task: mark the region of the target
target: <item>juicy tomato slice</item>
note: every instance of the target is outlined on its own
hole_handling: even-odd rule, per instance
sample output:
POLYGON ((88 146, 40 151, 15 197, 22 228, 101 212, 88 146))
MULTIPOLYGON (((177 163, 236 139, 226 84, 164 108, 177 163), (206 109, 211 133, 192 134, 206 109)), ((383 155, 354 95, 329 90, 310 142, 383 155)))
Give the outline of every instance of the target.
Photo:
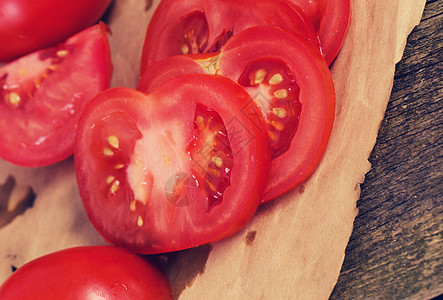
POLYGON ((15 164, 25 166, 39 166, 48 165, 63 160, 72 154, 76 128, 79 117, 86 103, 99 92, 109 87, 112 70, 109 47, 105 25, 101 23, 81 32, 55 47, 42 50, 27 55, 0 68, 0 138, 0 157, 15 164))
POLYGON ((92 1, 88 0, 64 1, 52 0, 1 0, 0 5, 0 62, 10 61, 31 52, 46 48, 55 46, 69 37, 94 24, 103 14, 112 0, 96 0, 92 1))
MULTIPOLYGON (((188 72, 209 73, 214 72, 232 79, 245 89, 260 108, 266 119, 272 157, 272 166, 263 201, 268 201, 288 191, 308 178, 318 165, 326 149, 332 129, 335 113, 335 91, 330 72, 322 56, 313 45, 278 28, 259 26, 244 31, 231 38, 224 46, 220 53, 211 57, 203 56, 176 56, 164 59, 155 64, 144 73, 137 88, 148 93, 155 85, 171 76, 176 76, 188 72), (156 78, 151 80, 155 72, 156 78)), ((255 115, 255 111, 248 112, 250 106, 245 106, 244 111, 249 114, 251 120, 261 121, 261 116, 255 115)))
POLYGON ((126 88, 114 88, 99 94, 87 107, 81 119, 76 141, 75 164, 80 193, 89 218, 96 228, 108 241, 140 253, 148 254, 175 251, 222 239, 238 231, 253 215, 262 198, 270 166, 270 153, 265 121, 254 124, 242 108, 249 106, 257 114, 261 113, 244 89, 225 77, 214 75, 201 75, 195 74, 174 77, 162 83, 148 94, 126 88))
POLYGON ((318 35, 322 52, 328 65, 332 63, 339 51, 345 38, 350 22, 351 11, 350 4, 350 0, 287 0, 290 2, 301 8, 310 19, 318 35))
POLYGON ((13 273, 0 287, 0 299, 5 300, 28 299, 38 300, 55 299, 84 299, 159 300, 172 299, 170 284, 165 274, 147 260, 125 249, 113 246, 90 246, 70 248, 49 254, 36 259, 26 264, 13 273))
POLYGON ((160 59, 171 55, 184 54, 210 53, 219 51, 221 47, 229 38, 247 28, 259 25, 269 25, 279 27, 304 37, 318 46, 318 39, 310 21, 301 9, 281 0, 246 0, 242 1, 232 0, 213 1, 209 0, 197 0, 185 1, 163 0, 159 5, 152 18, 146 33, 141 62, 141 74, 149 66, 160 59))

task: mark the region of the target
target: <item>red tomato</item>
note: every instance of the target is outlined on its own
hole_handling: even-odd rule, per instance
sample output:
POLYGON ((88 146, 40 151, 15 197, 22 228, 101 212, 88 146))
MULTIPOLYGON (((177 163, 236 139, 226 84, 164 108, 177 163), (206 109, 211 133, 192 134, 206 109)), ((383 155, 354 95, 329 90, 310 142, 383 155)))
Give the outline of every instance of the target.
POLYGON ((318 35, 323 55, 324 55, 326 62, 330 65, 338 53, 345 38, 350 21, 351 10, 350 5, 350 0, 287 0, 302 9, 310 19, 318 35))
POLYGON ((247 105, 253 113, 261 114, 244 89, 225 77, 214 75, 194 75, 177 76, 162 83, 149 94, 126 88, 114 88, 100 94, 88 105, 81 119, 77 136, 74 158, 80 194, 88 216, 97 229, 108 241, 140 253, 148 254, 175 251, 222 239, 235 233, 248 222, 262 199, 270 165, 269 145, 264 120, 253 123, 242 109, 247 105))
MULTIPOLYGON (((277 28, 263 26, 248 29, 231 38, 224 46, 219 54, 211 57, 189 56, 176 56, 164 59, 155 64, 144 73, 138 85, 138 89, 147 92, 160 82, 171 76, 175 76, 189 72, 200 73, 216 72, 235 81, 245 88, 259 106, 266 117, 271 147, 272 165, 270 176, 265 192, 264 201, 270 200, 286 192, 302 182, 314 171, 321 159, 328 143, 332 128, 335 111, 335 90, 328 67, 321 55, 312 44, 277 28)), ((251 120, 260 120, 254 111, 248 112, 249 107, 244 107, 244 111, 250 115, 251 120)))
POLYGON ((112 0, 96 0, 92 1, 88 0, 63 1, 51 0, 0 0, 0 62, 10 61, 30 52, 53 46, 84 29, 94 24, 102 15, 112 0))
POLYGON ((29 166, 39 166, 48 165, 64 159, 72 154, 76 127, 81 112, 87 101, 101 91, 109 87, 112 70, 110 56, 110 52, 105 25, 101 23, 79 33, 58 46, 29 54, 0 68, 0 125, 0 157, 18 165, 29 166))
POLYGON ((0 288, 0 299, 5 300, 31 299, 36 300, 58 299, 71 300, 85 299, 146 300, 153 300, 172 299, 170 283, 165 275, 145 259, 134 254, 124 249, 112 246, 73 247, 38 258, 26 264, 13 273, 3 284, 0 288))
POLYGON ((179 54, 189 54, 217 52, 224 43, 233 35, 249 27, 259 25, 268 25, 277 26, 302 36, 318 45, 316 33, 306 15, 297 7, 293 7, 285 1, 277 0, 270 1, 266 0, 223 0, 219 1, 207 0, 191 0, 187 1, 163 0, 158 7, 152 18, 147 31, 143 48, 141 64, 141 73, 156 61, 167 56, 179 54))

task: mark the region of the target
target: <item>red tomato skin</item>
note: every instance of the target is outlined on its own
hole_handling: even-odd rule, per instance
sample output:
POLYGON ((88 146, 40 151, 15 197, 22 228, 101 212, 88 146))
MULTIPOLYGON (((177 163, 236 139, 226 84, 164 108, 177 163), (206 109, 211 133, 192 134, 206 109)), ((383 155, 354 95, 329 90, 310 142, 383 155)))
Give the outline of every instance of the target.
MULTIPOLYGON (((99 23, 67 39, 62 45, 68 45, 75 49, 65 59, 54 72, 50 73, 41 85, 33 91, 33 96, 23 102, 23 106, 13 108, 4 101, 0 103, 0 128, 5 131, 0 137, 0 157, 16 165, 31 167, 47 166, 58 162, 72 155, 74 146, 76 124, 85 105, 95 94, 109 87, 113 69, 111 59, 110 48, 107 36, 108 28, 104 23, 99 23), (22 124, 37 123, 40 131, 34 131, 22 124), (46 105, 52 109, 43 109, 46 105)), ((34 65, 38 65, 41 57, 57 48, 48 48, 31 53, 5 65, 0 68, 0 77, 6 73, 6 85, 8 85, 8 77, 19 74, 22 68, 28 68, 31 73, 34 65)))
POLYGON ((271 1, 265 0, 245 0, 241 1, 233 0, 223 0, 219 1, 205 0, 191 0, 185 1, 167 0, 163 0, 156 9, 146 33, 142 54, 140 71, 142 75, 145 69, 158 60, 167 56, 181 54, 177 47, 173 48, 172 45, 176 43, 176 38, 171 38, 179 21, 195 12, 204 12, 208 28, 208 37, 207 46, 203 48, 203 53, 214 52, 219 51, 211 48, 219 36, 222 32, 231 31, 235 34, 245 29, 253 26, 268 25, 282 28, 310 40, 314 45, 319 46, 317 37, 314 28, 307 17, 302 10, 297 7, 293 7, 285 1, 275 0, 271 1))
MULTIPOLYGON (((90 102, 81 119, 76 140, 75 159, 75 166, 80 195, 89 218, 99 233, 109 242, 142 254, 151 254, 175 251, 217 241, 232 235, 245 225, 254 214, 262 199, 267 177, 270 167, 270 157, 269 144, 264 121, 254 126, 242 110, 251 100, 249 96, 242 88, 223 76, 215 75, 198 75, 194 74, 174 77, 162 83, 148 94, 126 88, 114 88, 101 93, 90 102), (133 199, 118 198, 114 200, 101 196, 98 185, 107 177, 106 173, 97 171, 97 162, 91 158, 93 154, 90 149, 98 149, 91 144, 90 128, 97 127, 98 122, 116 110, 131 116, 136 122, 149 127, 150 119, 156 116, 170 117, 171 112, 187 109, 178 99, 202 99, 206 99, 204 105, 218 112, 225 123, 239 124, 228 129, 228 135, 245 125, 251 140, 245 144, 231 145, 235 164, 231 171, 231 184, 224 192, 223 200, 208 211, 207 204, 196 200, 184 207, 175 207, 162 198, 149 199, 142 213, 144 220, 142 227, 137 227, 137 215, 129 212, 129 204, 133 199), (146 97, 150 97, 152 103, 148 111, 143 113, 147 106, 146 97), (224 94, 229 95, 228 104, 219 96, 224 94), (163 99, 177 99, 172 101, 173 109, 163 99), (161 218, 170 213, 174 216, 169 219, 161 218), (149 111, 155 111, 154 115, 147 116, 149 111), (156 104, 160 98, 162 104, 156 104), (150 206, 158 210, 149 210, 150 206), (167 234, 162 231, 167 227, 167 234), (111 203, 119 203, 117 207, 111 203), (201 96, 202 91, 207 97, 201 96)), ((120 182, 121 189, 128 190, 124 183, 120 182)), ((257 116, 262 114, 255 108, 257 116)), ((240 135, 239 140, 245 137, 240 135)))
POLYGON ((146 259, 122 248, 111 246, 85 246, 66 249, 43 256, 27 263, 14 272, 0 287, 0 299, 7 300, 31 299, 36 300, 58 299, 73 300, 83 299, 148 300, 155 300, 172 299, 170 283, 165 274, 146 259))
POLYGON ((69 37, 92 25, 103 15, 112 0, 96 0, 92 1, 88 0, 67 1, 45 0, 1 0, 0 5, 0 62, 7 62, 34 51, 54 46, 58 43, 63 41, 69 37))
POLYGON ((351 20, 351 0, 316 0, 312 1, 302 0, 286 0, 301 8, 306 13, 313 23, 315 29, 316 29, 323 55, 328 65, 331 65, 341 48, 346 36, 351 20))

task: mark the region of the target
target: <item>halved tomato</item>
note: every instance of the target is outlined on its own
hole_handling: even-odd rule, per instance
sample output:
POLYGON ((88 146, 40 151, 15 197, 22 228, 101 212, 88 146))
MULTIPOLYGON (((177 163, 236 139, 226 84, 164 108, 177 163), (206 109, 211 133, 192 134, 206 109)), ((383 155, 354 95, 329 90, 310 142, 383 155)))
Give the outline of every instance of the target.
POLYGON ((39 166, 48 165, 63 160, 72 154, 75 134, 78 119, 86 103, 99 92, 109 87, 112 70, 110 52, 105 24, 101 23, 85 30, 70 38, 66 42, 54 47, 29 54, 0 68, 0 132, 0 157, 15 164, 25 166, 39 166))
MULTIPOLYGON (((144 73, 137 88, 148 93, 159 82, 169 77, 189 72, 208 73, 213 72, 227 77, 235 81, 245 89, 261 109, 266 118, 272 157, 272 166, 263 201, 270 200, 288 191, 302 182, 314 171, 321 159, 329 141, 335 114, 335 92, 332 78, 327 65, 321 55, 313 45, 302 38, 298 38, 278 28, 264 26, 247 29, 233 37, 222 47, 221 52, 210 57, 204 56, 176 56, 164 59, 155 64, 144 73)), ((244 106, 242 112, 254 121, 260 122, 262 116, 256 114, 255 109, 250 111, 251 106, 244 106)))
POLYGON ((351 10, 350 5, 350 0, 287 0, 302 9, 310 19, 318 35, 322 52, 328 65, 330 65, 338 53, 344 40, 350 23, 351 10))
POLYGON ((249 27, 260 25, 269 25, 283 28, 306 38, 318 46, 317 36, 311 22, 299 7, 293 7, 285 1, 279 0, 245 0, 241 1, 231 0, 214 1, 210 0, 193 0, 187 1, 163 0, 159 5, 151 20, 147 31, 143 48, 141 64, 141 74, 148 67, 158 60, 171 55, 184 54, 209 53, 219 51, 221 46, 232 36, 249 27))
POLYGON ((80 121, 75 150, 75 166, 81 198, 91 221, 104 238, 111 242, 140 253, 150 254, 179 250, 218 240, 234 234, 251 219, 262 198, 270 166, 270 151, 264 118, 255 123, 242 111, 245 106, 257 114, 261 112, 244 90, 227 78, 217 75, 183 75, 165 81, 148 94, 126 88, 114 88, 99 94, 87 107, 80 121))

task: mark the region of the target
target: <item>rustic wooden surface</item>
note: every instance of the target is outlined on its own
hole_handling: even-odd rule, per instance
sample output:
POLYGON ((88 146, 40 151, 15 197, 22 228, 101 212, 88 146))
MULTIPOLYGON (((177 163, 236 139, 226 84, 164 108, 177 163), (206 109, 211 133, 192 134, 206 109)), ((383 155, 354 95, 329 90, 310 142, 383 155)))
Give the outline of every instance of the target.
POLYGON ((428 299, 443 293, 443 182, 442 178, 443 130, 443 80, 443 0, 427 0, 422 20, 409 37, 403 58, 397 66, 392 94, 380 130, 376 145, 370 158, 372 169, 367 175, 362 188, 361 197, 357 204, 359 213, 354 223, 354 230, 347 248, 345 259, 338 282, 330 299, 428 299))

